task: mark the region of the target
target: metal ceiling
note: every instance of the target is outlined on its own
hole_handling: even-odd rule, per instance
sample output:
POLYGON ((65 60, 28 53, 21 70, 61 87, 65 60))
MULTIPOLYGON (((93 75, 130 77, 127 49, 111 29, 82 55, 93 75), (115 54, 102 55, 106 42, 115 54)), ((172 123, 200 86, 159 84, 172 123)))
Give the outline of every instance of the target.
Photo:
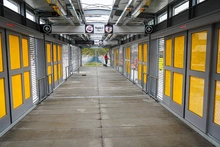
MULTIPOLYGON (((35 12, 39 14, 42 19, 47 20, 54 25, 82 25, 88 23, 85 18, 89 18, 98 17, 106 15, 110 16, 108 20, 105 23, 117 25, 143 25, 147 22, 154 18, 155 13, 159 11, 169 4, 175 0, 114 0, 114 4, 112 5, 112 9, 84 9, 83 11, 81 0, 25 0, 25 2, 33 8, 35 12), (57 13, 59 15, 53 15, 57 13)), ((75 40, 85 40, 89 39, 89 35, 81 34, 77 35, 69 35, 75 40)), ((122 38, 124 36, 118 36, 117 34, 107 37, 104 33, 102 40, 113 40, 118 38, 122 38)), ((94 4, 99 5, 95 3, 95 0, 94 1, 94 4)))

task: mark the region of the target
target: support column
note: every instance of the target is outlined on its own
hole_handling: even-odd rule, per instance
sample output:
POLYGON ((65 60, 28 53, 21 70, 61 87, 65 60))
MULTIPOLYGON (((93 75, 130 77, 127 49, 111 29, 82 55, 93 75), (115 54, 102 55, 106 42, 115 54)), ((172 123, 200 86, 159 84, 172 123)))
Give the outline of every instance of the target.
POLYGON ((25 27, 27 23, 26 20, 26 4, 23 0, 20 5, 20 13, 23 17, 22 18, 22 23, 25 27))
POLYGON ((3 0, 0 0, 0 16, 3 16, 4 18, 4 9, 3 0))

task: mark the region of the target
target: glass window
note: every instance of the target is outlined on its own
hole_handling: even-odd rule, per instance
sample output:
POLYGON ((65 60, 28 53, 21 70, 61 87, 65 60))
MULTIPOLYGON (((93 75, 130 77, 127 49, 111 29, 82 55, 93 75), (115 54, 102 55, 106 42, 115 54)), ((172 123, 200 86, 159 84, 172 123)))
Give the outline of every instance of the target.
POLYGON ((171 71, 169 70, 165 70, 165 88, 164 86, 165 92, 164 90, 165 93, 164 94, 169 97, 170 97, 170 87, 171 85, 170 84, 171 80, 170 82, 171 76, 171 71))
POLYGON ((214 110, 214 121, 213 119, 214 123, 215 123, 219 125, 220 125, 220 91, 219 93, 220 89, 220 81, 216 81, 215 97, 214 110))
POLYGON ((207 31, 204 31, 200 32, 192 33, 192 37, 191 50, 191 62, 190 66, 191 65, 190 69, 193 70, 205 72, 206 64, 206 56, 207 40, 207 31))
MULTIPOLYGON (((113 7, 114 1, 112 0, 105 0, 107 1, 99 0, 81 0, 81 2, 83 10, 105 10, 110 12, 112 9, 112 5, 113 7)), ((107 23, 109 18, 109 15, 103 14, 88 14, 90 15, 85 15, 86 22, 89 23, 98 22, 107 23)))
POLYGON ((189 1, 187 1, 179 5, 174 7, 174 15, 176 15, 185 10, 189 8, 189 1))
POLYGON ((190 85, 189 94, 189 100, 188 104, 189 102, 188 110, 189 110, 194 113, 201 117, 203 117, 203 113, 204 97, 204 87, 205 81, 204 79, 192 76, 190 76, 190 83, 189 87, 190 85))
POLYGON ((165 62, 166 60, 166 66, 171 66, 172 52, 172 39, 167 39, 166 42, 166 47, 165 51, 166 57, 165 62))
POLYGON ((184 64, 184 52, 185 44, 184 46, 185 41, 184 36, 177 36, 179 37, 175 37, 174 42, 174 67, 179 68, 183 68, 184 64))
POLYGON ((158 23, 159 23, 167 19, 167 13, 165 13, 161 14, 158 18, 158 23))
POLYGON ((45 21, 41 19, 40 20, 40 24, 45 24, 45 21))
POLYGON ((34 14, 28 11, 26 11, 26 18, 30 20, 35 22, 35 18, 34 14))
POLYGON ((152 20, 148 22, 148 25, 154 25, 154 20, 152 18, 152 20))
POLYGON ((20 12, 19 9, 19 5, 15 2, 11 0, 3 0, 3 2, 4 6, 5 6, 14 11, 18 13, 20 12))
POLYGON ((197 0, 197 4, 202 2, 206 0, 197 0))

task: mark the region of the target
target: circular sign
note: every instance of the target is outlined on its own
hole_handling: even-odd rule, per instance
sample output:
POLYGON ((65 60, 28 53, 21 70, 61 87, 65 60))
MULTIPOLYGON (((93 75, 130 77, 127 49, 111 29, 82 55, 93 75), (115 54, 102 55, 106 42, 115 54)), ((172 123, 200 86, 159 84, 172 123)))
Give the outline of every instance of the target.
POLYGON ((111 26, 105 26, 105 32, 108 33, 112 33, 113 29, 113 27, 111 26))
POLYGON ((88 33, 92 33, 94 29, 92 25, 87 25, 86 28, 86 32, 88 33))
POLYGON ((153 31, 153 27, 151 26, 147 26, 145 27, 145 31, 147 34, 151 34, 153 31))
POLYGON ((43 27, 43 31, 46 33, 51 33, 51 26, 49 25, 44 25, 43 27))

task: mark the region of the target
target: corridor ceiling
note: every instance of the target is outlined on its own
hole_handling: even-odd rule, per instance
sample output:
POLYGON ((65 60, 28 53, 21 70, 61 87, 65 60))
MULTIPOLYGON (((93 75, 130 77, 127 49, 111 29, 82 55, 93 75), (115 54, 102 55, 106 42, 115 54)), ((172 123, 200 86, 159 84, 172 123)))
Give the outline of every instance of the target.
MULTIPOLYGON (((95 24, 97 23, 115 25, 121 26, 125 25, 130 26, 138 26, 146 24, 150 21, 155 17, 155 13, 157 12, 173 1, 174 0, 25 0, 26 3, 31 6, 41 19, 53 25, 68 26, 75 26, 89 24, 95 24)), ((114 34, 110 35, 106 34, 69 34, 70 37, 75 40, 106 40, 106 41, 110 40, 114 41, 124 37, 126 34, 120 35, 114 34)), ((136 33, 132 35, 137 35, 136 33)))

